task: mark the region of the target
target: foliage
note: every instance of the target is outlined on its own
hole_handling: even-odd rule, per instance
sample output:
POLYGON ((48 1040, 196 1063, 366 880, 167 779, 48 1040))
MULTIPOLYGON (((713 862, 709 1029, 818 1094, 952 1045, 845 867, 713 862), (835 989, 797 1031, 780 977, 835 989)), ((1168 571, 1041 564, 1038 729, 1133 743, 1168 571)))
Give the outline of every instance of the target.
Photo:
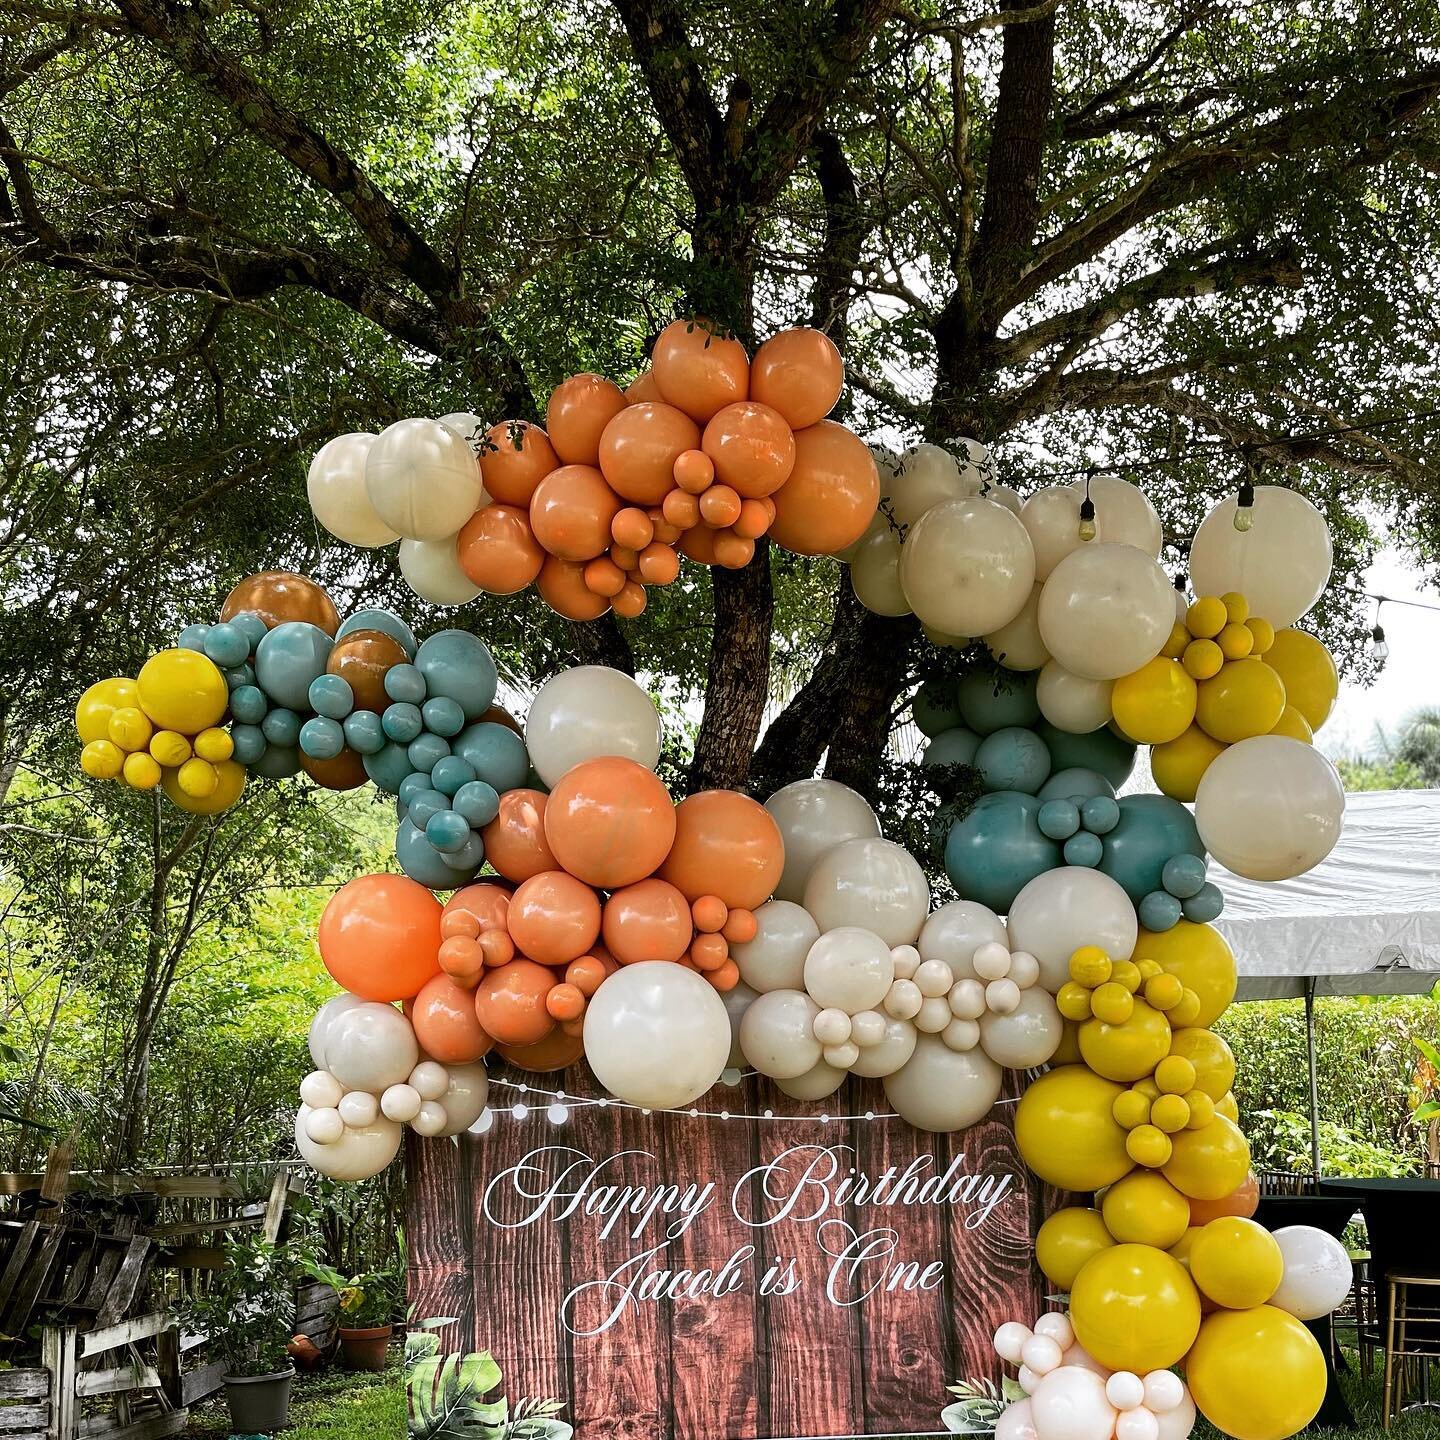
POLYGON ((1339 756, 1335 761, 1346 792, 1357 792, 1427 788, 1427 783, 1418 768, 1408 761, 1360 756, 1339 756))
POLYGON ((212 1348, 226 1361, 227 1373, 234 1376, 270 1375, 291 1367, 285 1348, 294 1331, 296 1279, 300 1260, 288 1247, 274 1245, 258 1237, 232 1241, 227 1245, 224 1266, 214 1274, 208 1290, 188 1303, 186 1320, 209 1335, 212 1348))
POLYGON ((391 1325, 402 1296, 404 1276, 397 1266, 387 1270, 369 1271, 348 1276, 323 1262, 311 1261, 306 1267, 307 1273, 316 1280, 333 1288, 338 1294, 341 1326, 347 1329, 367 1329, 391 1325))
MULTIPOLYGON (((397 1367, 381 1372, 353 1372, 331 1366, 317 1373, 301 1373, 293 1387, 289 1426, 284 1433, 287 1440, 395 1440, 404 1433, 405 1400, 400 1372, 397 1367)), ((193 1440, 232 1440, 223 1397, 192 1407, 187 1435, 193 1440)))

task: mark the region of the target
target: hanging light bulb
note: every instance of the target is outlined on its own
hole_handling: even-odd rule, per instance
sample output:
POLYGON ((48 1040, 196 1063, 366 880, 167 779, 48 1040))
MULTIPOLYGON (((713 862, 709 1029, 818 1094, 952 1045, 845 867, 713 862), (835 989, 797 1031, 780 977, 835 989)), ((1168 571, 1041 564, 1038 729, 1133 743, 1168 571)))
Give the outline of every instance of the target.
POLYGON ((1236 510, 1233 519, 1235 531, 1247 532, 1252 528, 1254 519, 1255 489, 1254 481, 1255 473, 1254 468, 1247 455, 1245 473, 1239 485, 1236 510))
POLYGON ((1371 655, 1379 667, 1384 665, 1389 655, 1389 649, 1384 630, 1380 622, 1380 614, 1382 602, 1377 602, 1375 618, 1375 622, 1371 632, 1371 655))
POLYGON ((1090 495, 1090 483, 1091 475, 1087 474, 1085 484, 1085 494, 1080 506, 1078 534, 1081 541, 1087 542, 1095 539, 1097 534, 1096 515, 1095 505, 1090 495))

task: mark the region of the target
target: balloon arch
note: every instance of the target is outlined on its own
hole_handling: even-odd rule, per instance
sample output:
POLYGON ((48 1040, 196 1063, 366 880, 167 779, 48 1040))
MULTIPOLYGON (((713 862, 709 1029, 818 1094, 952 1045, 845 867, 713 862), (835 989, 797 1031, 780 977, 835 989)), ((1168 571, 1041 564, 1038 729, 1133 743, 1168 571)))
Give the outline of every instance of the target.
POLYGON ((825 779, 798 780, 764 801, 721 789, 674 800, 658 777, 661 719, 636 681, 600 666, 565 670, 540 687, 522 724, 496 706, 497 669, 482 640, 452 628, 418 639, 395 614, 366 608, 342 620, 321 586, 300 575, 267 571, 235 586, 215 623, 192 625, 137 673, 91 685, 75 711, 84 771, 212 816, 237 803, 250 777, 348 789, 368 782, 397 797, 396 872, 353 878, 326 905, 317 940, 341 992, 315 1016, 294 1134, 301 1154, 324 1175, 358 1180, 392 1163, 407 1125, 423 1136, 454 1136, 483 1122, 490 1051, 524 1071, 556 1071, 583 1060, 609 1094, 637 1107, 688 1108, 730 1067, 751 1066, 798 1100, 823 1100, 853 1075, 880 1078, 895 1113, 924 1131, 964 1130, 992 1110, 1008 1068, 1031 1077, 1014 1112, 1020 1154, 1042 1181, 1096 1200, 1055 1211, 1037 1234, 1037 1264, 1069 1308, 1000 1327, 994 1346, 1025 1392, 998 1419, 1000 1440, 1182 1440, 1200 1413, 1240 1440, 1278 1440, 1306 1425, 1322 1403, 1327 1367, 1303 1321, 1329 1312, 1349 1288, 1338 1243, 1304 1226, 1272 1236, 1252 1220, 1257 1195, 1231 1089, 1235 1060, 1211 1026, 1235 995, 1235 960, 1212 922, 1224 903, 1207 858, 1250 879, 1283 880, 1316 865, 1338 838, 1344 799, 1334 767, 1310 743, 1336 697, 1336 668, 1320 640, 1295 626, 1328 582, 1331 544, 1322 516, 1299 494, 1272 485, 1214 507, 1190 545, 1191 603, 1160 569, 1161 523, 1145 495, 1115 477, 1019 495, 996 482, 977 442, 876 453, 828 415, 844 383, 839 353, 818 331, 786 330, 754 353, 699 322, 676 322, 659 337, 652 366, 625 390, 596 375, 573 376, 552 394, 544 427, 455 414, 332 439, 310 465, 308 496, 320 524, 353 546, 399 545, 400 570, 420 598, 440 606, 535 587, 551 608, 574 620, 642 612, 648 587, 675 582, 682 562, 743 567, 763 534, 793 552, 841 557, 862 603, 882 614, 915 613, 936 645, 989 650, 962 681, 926 684, 914 701, 927 767, 973 770, 983 795, 947 832, 943 863, 961 899, 933 908, 925 873, 854 790, 825 779), (1159 793, 1119 795, 1142 745, 1159 793))

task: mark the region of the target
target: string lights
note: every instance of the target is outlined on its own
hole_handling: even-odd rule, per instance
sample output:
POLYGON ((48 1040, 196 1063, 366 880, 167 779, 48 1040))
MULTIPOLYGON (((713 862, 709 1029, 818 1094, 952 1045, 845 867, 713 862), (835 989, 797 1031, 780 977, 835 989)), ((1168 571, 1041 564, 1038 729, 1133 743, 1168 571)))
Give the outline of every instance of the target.
POLYGON ((1255 485, 1257 470, 1247 453, 1245 457, 1245 470, 1238 488, 1237 505, 1233 520, 1235 530, 1242 533, 1251 530, 1254 521, 1255 485))
POLYGON ((1383 598, 1377 597, 1375 620, 1371 633, 1371 655, 1378 665, 1383 666, 1389 655, 1389 650, 1381 620, 1381 609, 1384 602, 1383 598))
POLYGON ((1087 542, 1095 539, 1097 532, 1095 505, 1090 492, 1090 486, 1093 472, 1088 472, 1085 478, 1085 494, 1080 506, 1078 535, 1081 541, 1087 542))

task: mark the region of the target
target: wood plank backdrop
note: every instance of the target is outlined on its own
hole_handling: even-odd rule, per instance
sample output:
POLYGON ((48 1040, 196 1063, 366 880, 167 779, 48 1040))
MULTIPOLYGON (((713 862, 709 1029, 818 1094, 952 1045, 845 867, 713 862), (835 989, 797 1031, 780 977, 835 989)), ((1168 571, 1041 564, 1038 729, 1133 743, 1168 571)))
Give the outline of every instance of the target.
POLYGON ((989 1119, 957 1135, 929 1136, 894 1118, 820 1119, 890 1112, 879 1083, 853 1080, 824 1103, 795 1103, 759 1076, 702 1097, 699 1118, 574 1102, 599 1095, 588 1073, 576 1068, 560 1076, 494 1075, 535 1089, 491 1088, 493 1122, 485 1133, 448 1140, 407 1140, 410 1303, 416 1318, 455 1317, 441 1333, 445 1350, 491 1350, 502 1368, 509 1398, 556 1396, 580 1440, 720 1440, 939 1432, 947 1385, 962 1377, 1000 1375, 989 1339, 1002 1320, 1038 1314, 1043 1288, 1033 1264, 1033 1232, 1061 1198, 1027 1174, 1011 1129, 1016 1076, 989 1119), (570 1096, 566 1123, 552 1124, 544 1090, 570 1096), (889 1188, 856 1195, 854 1180, 888 1174, 889 1188))

